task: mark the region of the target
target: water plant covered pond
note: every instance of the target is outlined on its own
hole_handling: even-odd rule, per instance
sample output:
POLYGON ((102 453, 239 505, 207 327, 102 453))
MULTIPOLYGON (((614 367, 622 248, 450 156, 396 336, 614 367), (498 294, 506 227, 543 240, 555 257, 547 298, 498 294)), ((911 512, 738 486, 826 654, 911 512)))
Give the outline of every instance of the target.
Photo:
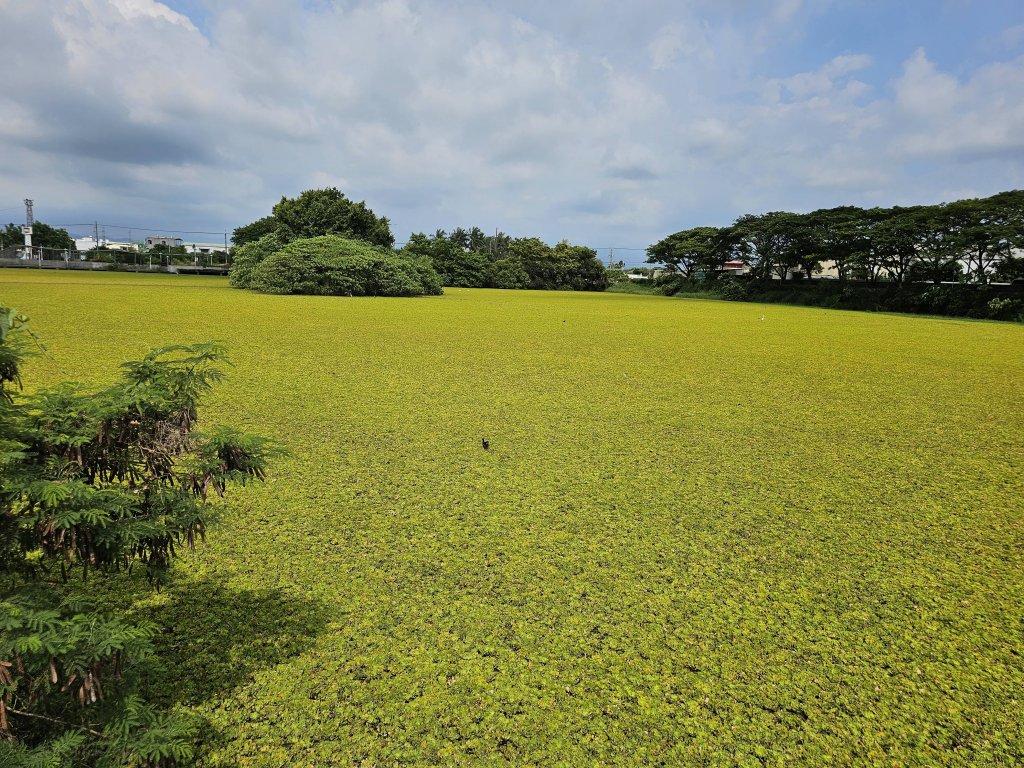
POLYGON ((207 544, 178 564, 171 587, 156 595, 138 578, 118 577, 100 599, 135 610, 165 627, 148 681, 150 697, 207 718, 200 765, 291 765, 1010 764, 1024 759, 1020 717, 1024 687, 1024 326, 642 296, 449 289, 441 298, 393 299, 270 296, 232 290, 219 278, 11 272, 0 273, 1 300, 27 314, 49 350, 25 367, 30 386, 66 379, 109 381, 120 362, 161 344, 222 339, 234 365, 202 417, 275 437, 292 452, 272 467, 270 481, 229 498, 207 544))

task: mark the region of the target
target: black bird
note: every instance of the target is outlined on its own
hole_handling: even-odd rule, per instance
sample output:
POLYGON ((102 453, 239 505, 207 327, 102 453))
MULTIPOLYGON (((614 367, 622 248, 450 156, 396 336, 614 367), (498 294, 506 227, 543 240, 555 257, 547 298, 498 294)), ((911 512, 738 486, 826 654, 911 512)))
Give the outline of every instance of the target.
POLYGON ((490 444, 489 440, 485 437, 484 436, 481 440, 482 446, 484 450, 489 450, 490 444))

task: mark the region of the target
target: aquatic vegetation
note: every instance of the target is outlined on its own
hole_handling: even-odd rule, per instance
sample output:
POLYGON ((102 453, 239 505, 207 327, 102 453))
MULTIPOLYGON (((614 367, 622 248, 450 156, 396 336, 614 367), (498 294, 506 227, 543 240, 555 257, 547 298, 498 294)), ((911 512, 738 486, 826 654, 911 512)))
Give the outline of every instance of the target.
POLYGON ((230 289, 223 278, 0 272, 0 299, 28 315, 49 351, 28 364, 30 383, 72 377, 99 383, 121 362, 160 344, 222 340, 234 365, 209 402, 204 419, 272 436, 292 452, 272 465, 268 482, 229 499, 205 546, 181 560, 169 587, 158 595, 126 574, 109 602, 133 599, 137 612, 162 627, 150 698, 208 719, 200 766, 362 765, 1010 765, 1024 760, 1024 546, 1024 326, 634 295, 451 289, 444 296, 413 301, 258 294, 230 289))

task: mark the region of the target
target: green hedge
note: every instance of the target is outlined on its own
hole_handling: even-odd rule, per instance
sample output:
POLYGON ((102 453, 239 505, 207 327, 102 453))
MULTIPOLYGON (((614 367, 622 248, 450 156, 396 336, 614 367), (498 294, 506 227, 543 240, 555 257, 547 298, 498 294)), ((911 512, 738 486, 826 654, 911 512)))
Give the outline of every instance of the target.
POLYGON ((850 310, 896 312, 1015 321, 1024 321, 1024 284, 1005 285, 908 283, 901 285, 891 282, 872 283, 823 279, 786 281, 753 279, 745 277, 728 277, 715 280, 689 280, 676 276, 666 276, 655 282, 658 292, 667 295, 705 293, 708 297, 728 300, 824 307, 850 310))

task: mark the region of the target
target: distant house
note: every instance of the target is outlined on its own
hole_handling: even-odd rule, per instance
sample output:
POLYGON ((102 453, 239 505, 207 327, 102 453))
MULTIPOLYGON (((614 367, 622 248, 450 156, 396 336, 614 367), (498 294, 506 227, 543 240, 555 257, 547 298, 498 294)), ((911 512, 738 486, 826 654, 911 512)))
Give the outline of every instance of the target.
POLYGON ((826 260, 821 262, 821 271, 815 275, 817 278, 826 279, 839 279, 839 271, 835 262, 831 260, 826 260))
POLYGON ((83 237, 74 239, 76 247, 80 254, 96 248, 103 250, 114 251, 138 251, 139 247, 137 243, 131 242, 114 241, 107 239, 101 237, 98 242, 94 237, 83 237))
POLYGON ((732 275, 741 275, 747 273, 749 270, 746 264, 741 260, 731 260, 725 262, 721 270, 723 274, 732 275))
POLYGON ((161 245, 173 248, 182 246, 184 241, 180 238, 161 236, 147 236, 145 239, 145 245, 147 249, 151 248, 155 246, 161 245))
POLYGON ((185 249, 187 253, 207 255, 218 252, 225 252, 227 247, 222 243, 185 243, 185 249))

